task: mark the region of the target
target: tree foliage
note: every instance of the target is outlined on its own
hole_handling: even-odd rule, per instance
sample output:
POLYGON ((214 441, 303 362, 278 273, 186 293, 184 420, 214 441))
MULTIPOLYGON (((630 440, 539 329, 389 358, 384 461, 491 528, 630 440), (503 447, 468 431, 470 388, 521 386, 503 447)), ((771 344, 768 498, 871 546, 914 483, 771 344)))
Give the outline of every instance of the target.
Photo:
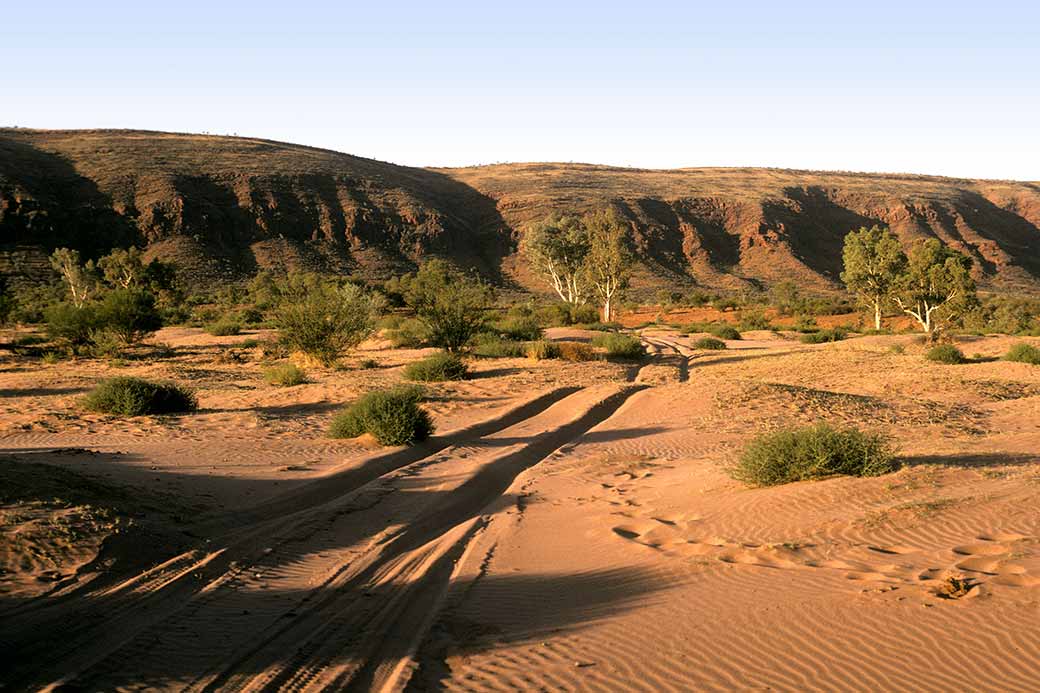
POLYGON ((909 255, 906 270, 897 283, 894 294, 894 300, 901 310, 916 319, 925 333, 931 335, 944 327, 951 321, 978 303, 975 283, 970 273, 972 262, 969 257, 944 245, 937 239, 928 239, 916 245, 909 255))
POLYGON ((847 288, 860 302, 873 311, 875 328, 880 329, 884 306, 889 303, 907 264, 907 259, 896 237, 889 229, 874 226, 869 229, 861 228, 848 234, 845 238, 843 253, 844 268, 841 277, 847 288))
POLYGON ((96 268, 91 260, 83 265, 79 252, 65 248, 57 248, 50 257, 51 266, 60 276, 69 291, 72 303, 77 306, 82 306, 93 297, 98 288, 98 277, 96 268))
POLYGON ((585 271, 594 290, 602 306, 602 322, 610 322, 612 318, 613 302, 622 290, 627 287, 630 269, 634 259, 629 246, 629 226, 614 208, 609 208, 586 214, 583 218, 583 223, 587 230, 589 238, 589 251, 585 261, 585 271))
POLYGON ((589 250, 589 237, 582 221, 576 217, 554 214, 530 227, 526 232, 519 248, 537 274, 552 287, 562 301, 579 306, 587 300, 587 288, 584 274, 584 263, 589 250))

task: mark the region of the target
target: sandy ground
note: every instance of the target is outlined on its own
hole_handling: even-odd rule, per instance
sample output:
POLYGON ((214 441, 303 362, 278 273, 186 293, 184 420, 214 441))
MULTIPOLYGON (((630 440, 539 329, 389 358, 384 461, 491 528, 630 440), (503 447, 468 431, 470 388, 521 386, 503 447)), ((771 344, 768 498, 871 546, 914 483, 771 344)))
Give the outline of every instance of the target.
MULTIPOLYGON (((17 691, 64 683, 74 690, 995 690, 1036 691, 1040 661, 1040 368, 994 360, 1016 339, 969 338, 960 345, 977 362, 953 367, 927 363, 912 336, 863 337, 813 347, 772 333, 749 333, 720 353, 693 350, 694 336, 656 328, 642 331, 652 357, 643 365, 502 359, 475 361, 476 378, 430 388, 437 436, 414 448, 382 449, 323 437, 335 408, 367 389, 397 382, 402 365, 422 354, 367 344, 342 370, 312 371, 310 383, 290 389, 266 385, 251 350, 234 346, 256 335, 216 338, 191 330, 165 330, 157 338, 175 349, 172 356, 114 366, 96 360, 55 363, 0 355, 0 511, 5 533, 0 559, 0 682, 17 691), (759 431, 823 420, 887 432, 899 448, 903 470, 873 479, 838 478, 765 489, 746 488, 725 474, 744 444, 759 431), (198 388, 202 411, 190 416, 117 420, 80 412, 75 402, 97 379, 118 373, 177 379, 198 388), (955 600, 940 594, 949 577, 966 579, 967 591, 955 600), (379 362, 374 370, 351 367, 365 357, 379 362)), ((554 338, 580 339, 589 335, 561 330, 554 338)))

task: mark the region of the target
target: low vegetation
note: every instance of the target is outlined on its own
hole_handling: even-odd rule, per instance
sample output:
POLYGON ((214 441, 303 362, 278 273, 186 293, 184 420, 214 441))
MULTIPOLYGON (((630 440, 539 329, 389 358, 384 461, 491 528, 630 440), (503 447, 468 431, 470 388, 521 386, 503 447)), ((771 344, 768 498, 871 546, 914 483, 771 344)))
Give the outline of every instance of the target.
POLYGON ((604 349, 608 358, 636 360, 643 358, 646 353, 642 342, 639 338, 632 335, 613 333, 604 333, 595 336, 592 341, 594 346, 604 349))
POLYGON ((1012 346, 1004 356, 1004 360, 1008 361, 1025 363, 1033 365, 1040 365, 1040 348, 1027 343, 1017 343, 1012 346))
POLYGON ((428 412, 419 406, 423 396, 422 388, 405 386, 392 389, 369 392, 342 410, 334 418, 328 431, 331 438, 352 438, 368 433, 382 445, 392 446, 414 444, 427 438, 434 432, 434 425, 428 412))
POLYGON ((447 352, 440 352, 410 364, 404 369, 404 377, 409 380, 419 382, 433 382, 463 380, 468 376, 469 368, 458 355, 447 352))
POLYGON ((471 353, 477 356, 488 358, 519 358, 526 355, 526 347, 524 343, 503 339, 494 335, 484 334, 475 339, 471 347, 471 353))
POLYGON ((555 342, 561 360, 576 362, 584 362, 596 360, 600 358, 594 349, 588 344, 582 342, 566 341, 555 342))
POLYGON ((275 317, 281 339, 289 350, 301 352, 327 366, 372 334, 375 327, 375 316, 379 306, 378 301, 359 287, 351 285, 341 287, 332 285, 319 285, 311 290, 301 299, 281 305, 275 317))
POLYGON ((848 333, 843 328, 834 328, 830 329, 821 329, 814 332, 810 332, 802 335, 800 341, 807 344, 816 344, 841 341, 846 338, 848 333))
POLYGON ((726 342, 712 337, 704 337, 698 340, 693 344, 694 348, 705 350, 723 350, 727 348, 726 342))
POLYGON ((174 383, 160 383, 132 377, 115 377, 103 381, 83 399, 83 407, 90 411, 115 415, 128 416, 186 413, 196 410, 198 406, 197 398, 192 391, 174 383))
POLYGON ((240 334, 242 330, 242 324, 236 320, 226 318, 211 323, 205 327, 205 331, 209 334, 215 336, 231 336, 240 334))
POLYGON ((528 358, 535 360, 558 359, 561 355, 560 346, 555 342, 544 340, 539 340, 527 344, 525 348, 525 353, 528 358))
POLYGON ((933 347, 926 352, 925 358, 930 361, 950 365, 964 364, 967 359, 961 350, 952 344, 941 344, 933 347))
POLYGON ((268 384, 286 387, 295 386, 307 382, 306 372, 294 364, 290 363, 284 364, 278 364, 266 369, 263 374, 263 378, 268 384))
POLYGON ((823 423, 810 427, 782 430, 760 436, 752 441, 744 450, 737 465, 730 471, 735 479, 754 486, 768 486, 840 475, 867 477, 881 475, 895 470, 898 466, 888 442, 882 436, 864 433, 854 428, 839 429, 823 423))

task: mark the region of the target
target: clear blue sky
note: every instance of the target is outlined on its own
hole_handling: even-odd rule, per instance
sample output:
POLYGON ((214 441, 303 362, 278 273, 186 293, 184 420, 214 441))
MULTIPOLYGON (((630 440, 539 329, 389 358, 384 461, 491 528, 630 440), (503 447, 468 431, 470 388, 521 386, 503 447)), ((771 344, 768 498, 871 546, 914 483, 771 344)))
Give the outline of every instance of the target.
POLYGON ((1040 2, 841 2, 513 2, 177 2, 9 2, 0 23, 0 124, 50 128, 109 127, 240 134, 310 144, 393 162, 416 165, 461 165, 508 161, 577 161, 651 167, 743 165, 922 173, 1040 180, 1040 2))

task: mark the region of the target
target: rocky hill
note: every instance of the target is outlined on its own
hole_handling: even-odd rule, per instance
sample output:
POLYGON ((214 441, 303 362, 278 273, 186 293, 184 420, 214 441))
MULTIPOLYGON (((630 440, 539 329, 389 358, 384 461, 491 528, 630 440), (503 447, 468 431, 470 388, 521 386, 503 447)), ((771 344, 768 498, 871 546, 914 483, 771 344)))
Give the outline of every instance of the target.
POLYGON ((578 164, 515 164, 449 169, 404 167, 320 149, 246 138, 125 131, 51 131, 0 129, 0 271, 18 278, 38 274, 47 251, 63 244, 92 254, 134 243, 180 265, 201 283, 244 277, 261 268, 305 268, 381 278, 408 269, 427 256, 439 256, 476 269, 500 283, 536 287, 514 254, 523 226, 554 209, 578 211, 613 203, 631 220, 641 266, 639 281, 643 286, 697 285, 733 289, 791 279, 814 291, 837 288, 842 239, 853 227, 887 224, 907 243, 932 235, 973 256, 983 286, 1036 293, 1040 290, 1040 184, 914 176, 748 169, 637 170, 578 164))

